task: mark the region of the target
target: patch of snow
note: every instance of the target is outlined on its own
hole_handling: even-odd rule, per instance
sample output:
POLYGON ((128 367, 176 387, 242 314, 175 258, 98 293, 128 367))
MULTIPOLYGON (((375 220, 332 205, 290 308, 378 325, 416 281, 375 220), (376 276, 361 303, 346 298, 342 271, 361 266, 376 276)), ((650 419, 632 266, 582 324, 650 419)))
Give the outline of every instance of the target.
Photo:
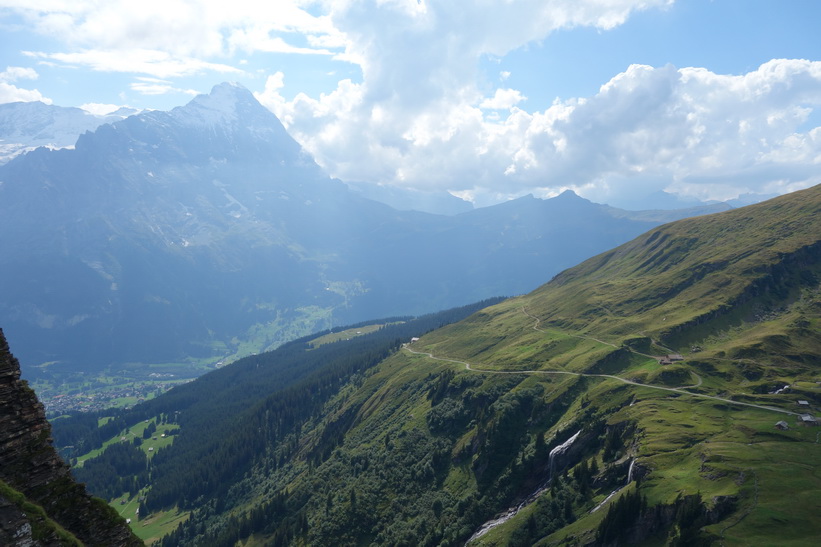
POLYGON ((210 126, 233 125, 239 119, 237 108, 244 94, 251 94, 248 90, 236 83, 224 83, 214 86, 210 94, 202 94, 197 96, 184 106, 175 108, 171 111, 171 115, 178 121, 186 124, 204 126, 210 126))

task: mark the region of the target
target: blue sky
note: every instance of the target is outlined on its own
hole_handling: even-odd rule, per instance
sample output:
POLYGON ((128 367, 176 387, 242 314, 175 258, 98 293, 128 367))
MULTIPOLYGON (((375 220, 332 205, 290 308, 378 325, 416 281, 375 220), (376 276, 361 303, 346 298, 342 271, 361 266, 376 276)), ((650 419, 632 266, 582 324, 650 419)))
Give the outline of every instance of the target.
POLYGON ((477 0, 473 2, 386 0, 223 2, 184 0, 106 1, 0 0, 0 102, 35 100, 102 111, 121 105, 169 110, 222 81, 237 81, 255 93, 330 174, 344 179, 427 190, 445 190, 483 206, 528 193, 547 198, 569 188, 595 201, 617 202, 661 190, 697 199, 728 199, 744 194, 777 194, 821 183, 821 42, 816 27, 821 18, 821 1, 804 0, 477 0))
POLYGON ((762 64, 774 58, 799 58, 821 60, 821 38, 818 34, 818 25, 821 20, 821 2, 814 1, 720 0, 680 0, 665 9, 647 10, 633 14, 624 24, 607 31, 586 27, 557 31, 538 44, 530 44, 510 53, 500 63, 484 62, 488 68, 495 66, 512 73, 508 83, 513 87, 524 90, 528 97, 539 102, 537 108, 545 108, 554 97, 583 97, 593 95, 602 84, 631 64, 645 64, 658 67, 669 63, 679 67, 703 67, 717 73, 742 74, 756 69, 762 64))

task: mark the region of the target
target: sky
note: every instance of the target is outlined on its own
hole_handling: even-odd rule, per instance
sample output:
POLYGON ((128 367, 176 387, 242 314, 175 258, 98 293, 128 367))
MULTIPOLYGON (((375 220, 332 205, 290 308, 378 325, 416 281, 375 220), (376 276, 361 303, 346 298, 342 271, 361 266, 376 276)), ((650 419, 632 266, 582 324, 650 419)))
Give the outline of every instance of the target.
POLYGON ((403 0, 268 1, 244 0, 0 0, 0 103, 35 100, 102 113, 122 106, 168 110, 224 81, 238 82, 252 91, 329 174, 344 180, 430 191, 444 190, 482 207, 527 194, 547 198, 569 189, 593 201, 622 205, 662 190, 686 199, 725 200, 750 194, 768 197, 821 183, 821 2, 814 0, 403 0))

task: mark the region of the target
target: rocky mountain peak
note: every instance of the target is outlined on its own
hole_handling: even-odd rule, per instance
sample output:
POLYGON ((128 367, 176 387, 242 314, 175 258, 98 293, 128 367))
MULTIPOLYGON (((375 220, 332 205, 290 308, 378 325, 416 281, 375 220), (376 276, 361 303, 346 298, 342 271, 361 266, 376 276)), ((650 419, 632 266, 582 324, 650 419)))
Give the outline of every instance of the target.
POLYGON ((572 190, 568 189, 556 196, 556 200, 557 199, 568 201, 588 201, 581 197, 572 190))
POLYGON ((175 108, 171 111, 171 115, 178 121, 187 125, 204 127, 217 126, 267 127, 272 125, 284 132, 286 131, 276 116, 261 105, 249 90, 240 84, 226 82, 214 86, 209 94, 202 94, 197 96, 184 106, 175 108))

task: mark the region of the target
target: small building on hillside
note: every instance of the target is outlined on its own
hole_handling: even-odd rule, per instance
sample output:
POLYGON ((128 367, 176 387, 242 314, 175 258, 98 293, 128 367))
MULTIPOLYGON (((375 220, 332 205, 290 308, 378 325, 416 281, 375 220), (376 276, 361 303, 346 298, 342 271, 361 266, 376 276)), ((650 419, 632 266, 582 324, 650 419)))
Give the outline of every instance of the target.
POLYGON ((809 402, 805 400, 798 400, 797 403, 798 406, 804 408, 809 408, 810 406, 809 402))
POLYGON ((799 422, 805 425, 809 425, 813 426, 817 425, 817 421, 815 417, 809 414, 803 414, 799 415, 799 422))
POLYGON ((675 362, 682 361, 685 359, 681 354, 674 353, 663 356, 659 357, 658 360, 659 364, 664 365, 669 365, 675 362))
POLYGON ((783 421, 780 421, 776 422, 775 427, 780 430, 785 431, 789 429, 787 422, 782 420, 783 421))

